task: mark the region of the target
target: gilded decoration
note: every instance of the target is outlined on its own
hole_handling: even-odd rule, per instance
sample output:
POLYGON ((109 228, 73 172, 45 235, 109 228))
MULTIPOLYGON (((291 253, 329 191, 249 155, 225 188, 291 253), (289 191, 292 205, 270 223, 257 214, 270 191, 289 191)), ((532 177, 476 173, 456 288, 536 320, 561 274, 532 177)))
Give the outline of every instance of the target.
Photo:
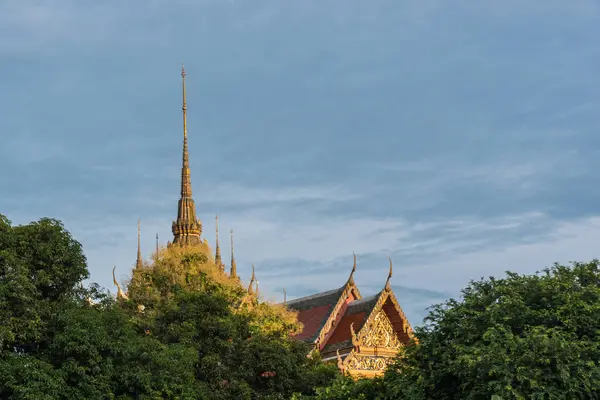
POLYGON ((394 359, 390 357, 374 356, 368 356, 357 354, 355 354, 348 360, 345 366, 347 370, 356 371, 371 371, 380 372, 384 371, 387 367, 393 364, 394 359))
POLYGON ((369 347, 379 347, 395 349, 400 349, 401 344, 395 332, 389 319, 384 311, 379 311, 373 320, 373 324, 364 336, 362 341, 364 346, 369 347))

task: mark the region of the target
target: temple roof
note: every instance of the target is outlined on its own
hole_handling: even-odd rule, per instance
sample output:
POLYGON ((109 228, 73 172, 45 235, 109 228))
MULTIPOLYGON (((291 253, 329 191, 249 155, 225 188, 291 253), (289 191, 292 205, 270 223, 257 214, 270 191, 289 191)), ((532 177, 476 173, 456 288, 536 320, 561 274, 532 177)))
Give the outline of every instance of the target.
POLYGON ((298 311, 303 310, 309 309, 317 306, 321 306, 327 304, 331 302, 336 302, 342 294, 346 286, 343 287, 303 297, 289 301, 286 303, 288 307, 298 311))
POLYGON ((378 293, 378 294, 354 301, 349 304, 344 315, 335 328, 334 332, 327 342, 327 344, 323 350, 323 354, 338 349, 352 346, 351 337, 351 324, 355 332, 359 332, 360 330, 371 313, 376 306, 380 296, 383 292, 378 293))
POLYGON ((307 296, 287 302, 287 306, 291 309, 298 311, 298 320, 303 324, 303 329, 301 333, 295 336, 296 339, 312 342, 316 340, 339 300, 346 288, 346 285, 340 288, 307 296))

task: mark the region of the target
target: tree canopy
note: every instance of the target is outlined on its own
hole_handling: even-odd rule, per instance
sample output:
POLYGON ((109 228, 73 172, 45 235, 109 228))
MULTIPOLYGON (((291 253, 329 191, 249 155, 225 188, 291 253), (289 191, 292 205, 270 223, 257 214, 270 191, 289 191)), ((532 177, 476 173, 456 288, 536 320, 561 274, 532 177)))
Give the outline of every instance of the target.
POLYGON ((598 261, 557 265, 531 276, 508 273, 503 279, 489 278, 469 283, 460 297, 432 307, 424 325, 415 329, 416 341, 402 350, 393 366, 381 378, 355 380, 338 374, 334 365, 322 363, 317 357, 307 357, 308 346, 289 337, 300 329, 294 313, 278 305, 270 304, 247 292, 238 280, 227 277, 204 248, 165 248, 153 256, 153 260, 134 270, 126 287, 127 297, 115 300, 108 291, 93 284, 85 288, 81 282, 89 276, 82 248, 59 221, 45 218, 24 226, 14 226, 0 214, 0 397, 10 399, 153 399, 160 398, 205 399, 388 400, 397 399, 426 400, 489 399, 496 395, 506 399, 600 399, 600 266, 598 261))
POLYGON ((45 219, 23 226, 13 226, 4 216, 0 217, 0 397, 12 399, 97 399, 103 398, 259 399, 289 399, 294 392, 312 395, 314 386, 325 386, 337 373, 334 367, 322 364, 318 359, 308 358, 306 346, 291 339, 289 335, 299 328, 294 314, 281 307, 262 302, 247 293, 238 281, 228 279, 205 253, 175 248, 160 250, 153 262, 134 272, 128 287, 128 299, 114 300, 107 291, 94 285, 84 289, 81 281, 89 276, 81 246, 57 220, 45 219))
POLYGON ((328 388, 321 389, 318 399, 341 399, 343 394, 349 399, 423 399, 450 400, 489 399, 496 395, 504 399, 600 399, 600 268, 598 260, 584 263, 576 262, 568 266, 558 264, 537 274, 525 275, 510 273, 503 279, 490 278, 472 282, 463 290, 461 299, 453 299, 432 307, 424 325, 414 330, 419 343, 407 347, 381 380, 352 382, 340 379, 328 388))

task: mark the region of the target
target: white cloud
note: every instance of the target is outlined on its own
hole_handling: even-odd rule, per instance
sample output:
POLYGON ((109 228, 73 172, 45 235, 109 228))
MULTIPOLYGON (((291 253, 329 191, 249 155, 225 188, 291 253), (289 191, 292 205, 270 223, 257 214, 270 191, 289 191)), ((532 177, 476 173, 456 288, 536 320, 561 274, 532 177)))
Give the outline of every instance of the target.
POLYGON ((405 281, 408 286, 425 287, 432 290, 450 291, 456 293, 472 279, 491 276, 501 277, 505 271, 513 271, 521 273, 531 273, 550 266, 555 262, 566 263, 570 261, 584 261, 599 257, 598 244, 600 240, 600 217, 590 217, 566 222, 554 222, 552 226, 540 240, 534 241, 517 240, 513 243, 490 243, 485 247, 469 253, 455 253, 450 252, 442 257, 437 257, 418 264, 406 265, 405 270, 405 281))
MULTIPOLYGON (((225 259, 229 259, 229 227, 235 229, 236 255, 241 274, 248 275, 251 262, 256 264, 263 293, 276 296, 282 286, 298 285, 326 290, 344 282, 351 266, 353 250, 360 256, 357 278, 363 285, 378 285, 387 272, 387 256, 392 255, 396 266, 395 282, 403 286, 456 293, 472 278, 490 275, 501 275, 506 270, 533 272, 556 261, 585 260, 597 255, 593 244, 600 240, 600 218, 583 219, 573 222, 556 222, 539 211, 493 218, 449 218, 410 223, 400 218, 380 218, 322 215, 293 206, 294 196, 272 189, 264 190, 239 188, 226 192, 235 196, 227 197, 231 205, 243 192, 252 194, 238 204, 251 206, 263 199, 276 198, 281 203, 276 208, 248 208, 220 214, 221 246, 225 259)), ((135 215, 126 223, 109 215, 102 218, 88 218, 85 222, 73 221, 73 232, 84 244, 90 263, 92 279, 110 286, 110 267, 115 263, 122 270, 131 266, 135 259, 136 233, 135 215)), ((155 232, 160 232, 161 243, 171 239, 170 226, 175 211, 174 205, 172 217, 142 218, 143 253, 148 255, 155 247, 155 232)), ((308 187, 294 192, 326 202, 335 201, 344 190, 339 191, 316 187, 308 187)), ((204 235, 214 244, 214 214, 200 214, 204 224, 204 235)))

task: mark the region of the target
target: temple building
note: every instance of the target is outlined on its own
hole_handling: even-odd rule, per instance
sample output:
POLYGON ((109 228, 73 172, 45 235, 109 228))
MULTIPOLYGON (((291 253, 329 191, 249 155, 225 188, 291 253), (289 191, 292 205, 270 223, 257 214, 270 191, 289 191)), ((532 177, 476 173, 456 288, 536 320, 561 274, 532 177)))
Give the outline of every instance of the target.
MULTIPOLYGON (((354 276, 356 269, 356 256, 354 256, 354 264, 350 275, 344 284, 339 288, 292 300, 286 302, 284 290, 284 305, 290 309, 298 312, 298 319, 302 326, 302 331, 293 338, 312 344, 312 351, 319 352, 324 361, 336 362, 341 371, 356 377, 370 377, 381 375, 403 346, 407 345, 413 338, 413 331, 390 285, 392 274, 392 261, 390 260, 389 273, 383 289, 375 295, 363 297, 355 283, 354 276)), ((185 70, 182 66, 182 80, 183 146, 180 197, 178 202, 177 217, 172 224, 173 239, 167 246, 189 246, 200 247, 221 270, 225 273, 225 266, 222 261, 219 240, 218 217, 215 217, 216 240, 215 253, 213 254, 206 239, 202 239, 202 222, 197 218, 195 205, 192 195, 191 175, 188 148, 185 70)), ((233 231, 231 229, 231 263, 229 273, 229 278, 239 280, 234 254, 233 231)), ((258 286, 252 265, 252 275, 248 288, 248 295, 258 297, 258 286)), ((140 223, 138 220, 138 248, 135 268, 143 268, 143 263, 140 245, 140 223)), ((127 293, 122 291, 115 277, 113 267, 113 277, 117 290, 117 297, 127 300, 127 293)), ((157 255, 159 247, 157 234, 156 238, 157 255)))
POLYGON ((303 324, 303 330, 294 338, 313 344, 314 350, 319 351, 324 361, 337 360, 338 369, 355 377, 371 377, 381 375, 387 366, 392 363, 402 346, 407 345, 413 337, 413 331, 391 288, 392 264, 390 259, 389 273, 383 289, 377 294, 367 297, 362 297, 354 281, 354 273, 356 269, 356 256, 354 256, 354 263, 351 274, 345 284, 339 288, 286 302, 287 307, 298 312, 298 320, 303 324))

